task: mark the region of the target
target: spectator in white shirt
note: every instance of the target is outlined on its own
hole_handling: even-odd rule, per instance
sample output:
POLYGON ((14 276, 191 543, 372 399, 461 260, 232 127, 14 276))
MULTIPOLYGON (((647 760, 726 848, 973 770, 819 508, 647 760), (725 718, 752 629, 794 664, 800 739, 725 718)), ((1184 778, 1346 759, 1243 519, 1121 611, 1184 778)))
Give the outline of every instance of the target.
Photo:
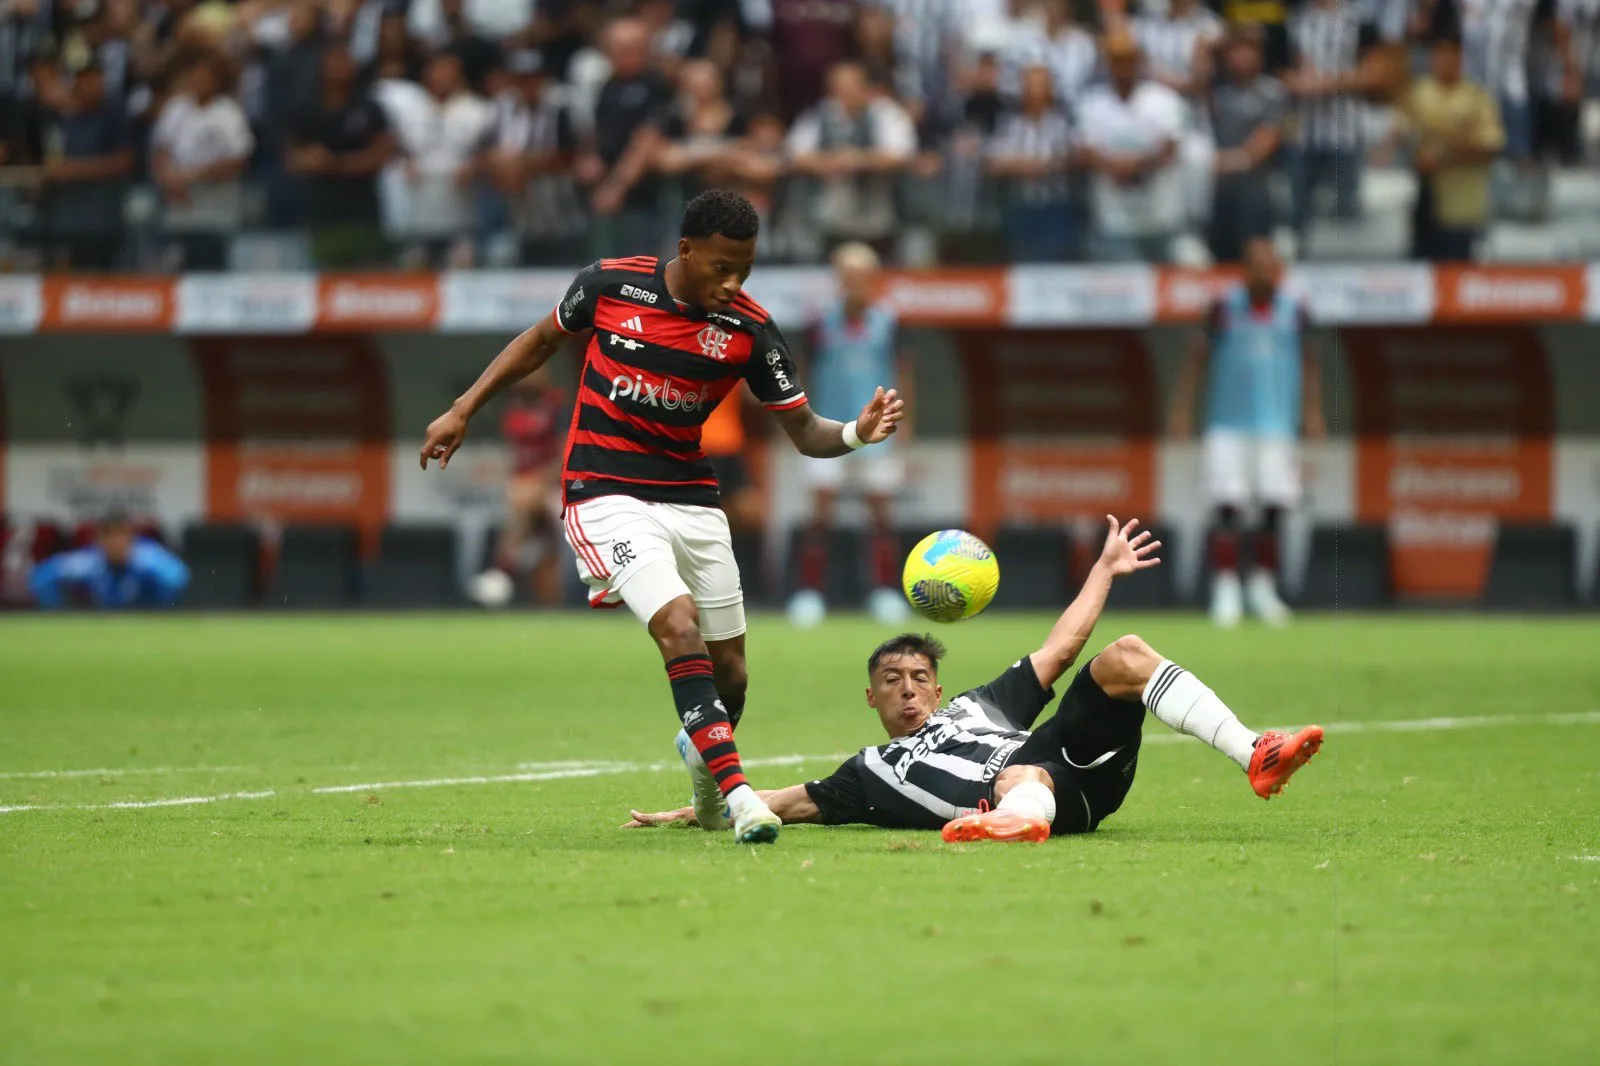
POLYGON ((1104 261, 1169 261, 1172 241, 1184 224, 1185 207, 1184 190, 1178 160, 1185 119, 1185 102, 1170 88, 1142 77, 1142 55, 1133 37, 1116 32, 1107 38, 1104 51, 1110 84, 1086 92, 1078 111, 1078 131, 1082 162, 1092 174, 1092 200, 1097 231, 1091 243, 1095 257, 1104 261))
POLYGON ((892 242, 899 222, 896 207, 896 178, 914 162, 917 136, 909 116, 890 98, 875 91, 859 63, 837 63, 827 75, 827 96, 797 121, 789 134, 788 147, 794 171, 817 180, 818 185, 811 218, 830 248, 851 239, 874 244, 881 255, 892 242))
POLYGON ((209 53, 196 60, 184 76, 184 91, 168 100, 151 133, 151 169, 165 205, 164 225, 181 257, 183 270, 220 270, 226 266, 229 233, 240 225, 242 213, 241 179, 255 144, 241 105, 225 92, 229 71, 226 59, 209 53))
POLYGON ((431 59, 424 73, 424 92, 413 91, 415 86, 386 79, 376 87, 373 94, 386 111, 401 145, 401 159, 390 167, 383 183, 390 209, 386 213, 398 239, 408 245, 408 258, 415 260, 420 253, 435 261, 447 252, 452 265, 469 265, 472 258, 472 237, 476 224, 474 196, 479 153, 485 146, 495 118, 494 107, 467 89, 459 57, 446 52, 431 59))

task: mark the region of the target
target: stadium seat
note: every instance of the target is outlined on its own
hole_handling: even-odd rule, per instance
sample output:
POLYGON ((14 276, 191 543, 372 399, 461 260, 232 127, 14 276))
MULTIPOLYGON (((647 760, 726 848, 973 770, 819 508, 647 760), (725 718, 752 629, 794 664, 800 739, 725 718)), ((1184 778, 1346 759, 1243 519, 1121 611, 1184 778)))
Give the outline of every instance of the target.
POLYGON ((1320 526, 1313 529, 1304 580, 1295 604, 1299 607, 1369 609, 1386 606, 1391 602, 1392 586, 1387 529, 1381 525, 1320 526))
MULTIPOLYGON (((867 591, 865 573, 864 546, 861 533, 854 529, 834 529, 831 534, 828 551, 829 563, 823 597, 831 608, 858 609, 864 604, 867 591)), ((785 595, 796 590, 799 574, 799 551, 805 531, 803 527, 798 527, 790 534, 785 571, 785 595)))
POLYGON ((256 529, 245 525, 196 523, 186 526, 183 532, 180 553, 191 571, 191 582, 182 600, 185 605, 203 607, 242 608, 256 603, 260 590, 261 541, 256 529))
POLYGON ((997 532, 992 546, 1000 562, 1001 580, 993 606, 1000 608, 1061 610, 1071 597, 1067 587, 1071 542, 1064 530, 1053 527, 1033 527, 1005 526, 997 532))
POLYGON ((402 525, 396 524, 384 527, 380 537, 378 555, 370 573, 364 597, 366 604, 379 607, 440 607, 459 603, 460 594, 457 570, 457 531, 452 525, 402 525))
POLYGON ((1576 562, 1577 540, 1575 530, 1564 524, 1503 524, 1498 528, 1488 577, 1480 604, 1490 608, 1521 609, 1557 608, 1572 606, 1576 601, 1576 562))
MULTIPOLYGON (((1108 608, 1118 610, 1140 610, 1172 607, 1177 604, 1175 569, 1172 560, 1176 558, 1176 536, 1173 527, 1158 524, 1149 524, 1141 527, 1152 532, 1153 538, 1162 542, 1163 546, 1159 553, 1163 559, 1162 565, 1120 578, 1114 583, 1107 602, 1108 608)), ((1090 558, 1096 557, 1104 532, 1096 526, 1096 532, 1091 534, 1094 553, 1090 558)))
POLYGON ((267 602, 274 607, 309 608, 350 606, 356 597, 358 577, 358 538, 355 528, 340 526, 289 526, 283 533, 273 588, 267 602))

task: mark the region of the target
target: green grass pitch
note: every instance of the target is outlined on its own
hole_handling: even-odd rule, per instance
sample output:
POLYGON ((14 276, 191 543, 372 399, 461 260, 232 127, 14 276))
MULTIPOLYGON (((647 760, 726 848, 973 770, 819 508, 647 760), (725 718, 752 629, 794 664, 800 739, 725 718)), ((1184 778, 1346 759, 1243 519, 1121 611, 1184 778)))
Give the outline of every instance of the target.
MULTIPOLYGON (((773 848, 745 848, 696 830, 618 831, 629 805, 677 806, 688 792, 669 742, 676 723, 646 637, 626 617, 461 616, 10 618, 0 624, 0 804, 0 816, 0 1063, 1138 1063, 1585 1063, 1600 1057, 1600 621, 1462 617, 1306 618, 1287 631, 1215 632, 1191 617, 1107 617, 1091 647, 1134 630, 1212 685, 1253 726, 1323 722, 1330 742, 1282 799, 1262 804, 1226 760, 1191 740, 1149 745, 1127 805, 1096 834, 1037 846, 944 846, 935 834, 792 827, 773 848), (320 792, 316 789, 515 775, 525 778, 320 792), (108 804, 225 796, 210 803, 115 809, 108 804)), ((875 739, 876 721, 861 703, 864 655, 884 632, 857 618, 798 633, 776 617, 755 617, 750 640, 753 690, 740 747, 750 759, 806 758, 753 771, 756 785, 774 787, 825 774, 840 754, 875 739)), ((948 629, 947 693, 980 682, 1038 644, 1049 619, 990 615, 948 629)))

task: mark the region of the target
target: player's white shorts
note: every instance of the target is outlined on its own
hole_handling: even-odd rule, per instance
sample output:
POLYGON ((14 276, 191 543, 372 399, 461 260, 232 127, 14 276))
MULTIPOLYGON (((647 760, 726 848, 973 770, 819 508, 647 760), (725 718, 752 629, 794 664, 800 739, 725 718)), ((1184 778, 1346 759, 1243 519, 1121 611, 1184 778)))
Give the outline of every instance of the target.
POLYGON ((575 554, 579 574, 588 588, 591 607, 614 607, 625 603, 646 625, 663 606, 682 595, 691 595, 698 609, 702 636, 709 641, 729 639, 745 632, 746 625, 740 576, 734 559, 727 517, 720 508, 641 501, 627 496, 613 495, 582 501, 567 507, 564 517, 566 537, 575 554))
POLYGON ((879 443, 836 458, 805 458, 804 475, 809 488, 836 492, 849 488, 869 495, 896 496, 905 480, 905 467, 900 455, 879 443))
POLYGON ((1205 475, 1211 501, 1215 505, 1242 507, 1253 503, 1288 508, 1299 504, 1301 491, 1298 445, 1294 438, 1279 436, 1257 436, 1226 430, 1214 430, 1207 433, 1204 442, 1205 475))

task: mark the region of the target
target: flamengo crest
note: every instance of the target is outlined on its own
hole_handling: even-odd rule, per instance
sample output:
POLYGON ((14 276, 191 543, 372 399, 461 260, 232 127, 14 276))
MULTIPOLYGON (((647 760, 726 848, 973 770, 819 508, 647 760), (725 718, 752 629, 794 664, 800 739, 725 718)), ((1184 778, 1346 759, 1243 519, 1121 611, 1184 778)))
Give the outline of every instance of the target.
POLYGON ((697 339, 705 355, 718 360, 727 360, 726 347, 732 338, 728 332, 712 325, 707 325, 697 334, 697 339))

